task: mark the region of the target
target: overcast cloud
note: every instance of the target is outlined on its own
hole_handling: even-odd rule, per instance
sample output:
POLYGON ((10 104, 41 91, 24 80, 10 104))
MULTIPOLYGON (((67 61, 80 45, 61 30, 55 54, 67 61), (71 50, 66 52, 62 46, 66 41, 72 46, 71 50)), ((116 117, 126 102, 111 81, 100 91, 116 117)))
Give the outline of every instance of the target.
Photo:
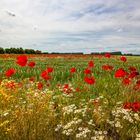
POLYGON ((50 52, 83 52, 85 53, 101 51, 121 51, 124 53, 140 53, 140 0, 0 0, 0 46, 5 48, 8 47, 18 47, 39 49, 40 50, 50 52))

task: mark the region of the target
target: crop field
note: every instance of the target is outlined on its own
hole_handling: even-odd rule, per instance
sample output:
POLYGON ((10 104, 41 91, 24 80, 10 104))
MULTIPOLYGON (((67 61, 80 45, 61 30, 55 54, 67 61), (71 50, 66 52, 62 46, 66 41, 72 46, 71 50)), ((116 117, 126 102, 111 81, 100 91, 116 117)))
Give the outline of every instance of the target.
POLYGON ((107 53, 107 54, 100 56, 86 55, 88 56, 56 56, 58 55, 48 57, 44 56, 42 57, 38 55, 37 57, 30 55, 15 55, 9 56, 0 55, 0 140, 140 140, 140 56, 113 56, 107 53))

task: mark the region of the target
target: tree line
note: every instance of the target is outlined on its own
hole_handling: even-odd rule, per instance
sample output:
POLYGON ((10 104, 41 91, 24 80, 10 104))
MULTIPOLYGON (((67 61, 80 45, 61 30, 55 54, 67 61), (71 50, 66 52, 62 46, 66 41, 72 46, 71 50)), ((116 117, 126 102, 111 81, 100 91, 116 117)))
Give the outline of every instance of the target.
MULTIPOLYGON (((79 55, 77 54, 81 55, 85 55, 84 54, 83 52, 76 52, 66 53, 54 52, 50 53, 46 52, 43 52, 39 50, 29 49, 23 49, 22 47, 18 48, 5 48, 5 49, 1 47, 0 48, 0 54, 69 54, 67 55, 72 54, 70 55, 74 54, 79 55)), ((134 56, 139 56, 140 54, 139 55, 137 54, 138 55, 129 53, 127 54, 122 54, 122 52, 121 51, 117 51, 115 52, 108 52, 112 55, 119 55, 134 56)), ((106 53, 107 52, 93 52, 89 54, 96 55, 102 55, 106 53)))
POLYGON ((39 50, 29 49, 24 49, 20 47, 21 48, 5 48, 5 49, 1 47, 0 48, 0 54, 39 54, 43 53, 39 50))

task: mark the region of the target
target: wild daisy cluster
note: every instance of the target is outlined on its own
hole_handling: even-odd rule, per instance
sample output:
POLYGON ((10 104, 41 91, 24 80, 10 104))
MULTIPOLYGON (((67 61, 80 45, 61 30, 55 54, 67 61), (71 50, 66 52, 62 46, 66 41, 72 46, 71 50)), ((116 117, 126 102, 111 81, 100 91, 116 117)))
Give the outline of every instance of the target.
POLYGON ((128 130, 132 130, 130 131, 134 130, 133 135, 134 138, 134 134, 137 138, 136 134, 137 135, 136 133, 138 133, 140 129, 140 126, 137 124, 140 124, 140 114, 139 112, 135 112, 131 110, 125 109, 119 106, 116 106, 112 111, 112 119, 107 119, 107 123, 114 129, 115 129, 117 133, 119 133, 123 131, 123 127, 125 129, 127 126, 128 130))
POLYGON ((140 140, 140 133, 138 134, 136 134, 136 139, 134 140, 140 140))
POLYGON ((123 117, 123 120, 129 121, 127 122, 134 124, 132 123, 137 123, 137 121, 140 121, 140 114, 126 109, 124 109, 121 107, 117 107, 116 109, 112 111, 112 115, 116 118, 114 119, 117 120, 121 119, 121 121, 123 117))
POLYGON ((64 113, 64 115, 67 114, 73 113, 77 108, 75 104, 70 104, 72 105, 69 105, 65 107, 62 108, 64 109, 62 109, 64 113))
POLYGON ((94 131, 94 135, 96 136, 92 136, 91 139, 92 140, 105 140, 107 137, 108 132, 106 131, 96 131, 98 130, 94 131))
POLYGON ((78 130, 79 131, 76 135, 76 138, 86 138, 91 131, 88 127, 83 127, 85 128, 79 127, 78 130))
MULTIPOLYGON (((62 132, 63 135, 69 136, 70 135, 75 137, 73 138, 80 139, 86 139, 93 136, 94 132, 95 128, 96 130, 96 125, 91 115, 89 115, 91 110, 91 107, 90 109, 89 104, 91 104, 91 100, 87 101, 85 99, 81 99, 81 102, 78 104, 71 104, 66 106, 62 108, 63 116, 63 120, 67 119, 68 122, 66 123, 65 121, 60 123, 60 124, 56 126, 55 131, 60 132, 62 132)), ((67 97, 66 99, 68 99, 67 97)), ((100 108, 99 110, 101 110, 100 108)))
POLYGON ((66 132, 70 132, 69 133, 74 131, 78 124, 79 125, 82 121, 83 120, 75 117, 73 120, 63 125, 62 130, 63 128, 63 132, 61 133, 66 134, 66 132))
POLYGON ((61 130, 62 134, 69 136, 69 135, 73 135, 75 132, 76 127, 77 129, 77 125, 79 125, 82 121, 82 119, 79 119, 75 117, 73 120, 65 124, 61 124, 63 123, 57 125, 55 129, 56 132, 61 130))

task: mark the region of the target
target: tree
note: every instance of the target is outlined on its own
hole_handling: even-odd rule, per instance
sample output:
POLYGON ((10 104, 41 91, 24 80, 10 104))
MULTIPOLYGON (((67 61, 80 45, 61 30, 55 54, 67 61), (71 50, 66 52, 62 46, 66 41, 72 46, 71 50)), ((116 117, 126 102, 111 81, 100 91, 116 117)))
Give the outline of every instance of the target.
POLYGON ((35 53, 37 54, 41 54, 42 52, 38 50, 36 50, 35 53))
POLYGON ((4 54, 5 52, 5 51, 1 46, 0 48, 0 54, 4 54))
POLYGON ((11 49, 7 48, 5 49, 5 53, 10 54, 11 53, 11 49))

